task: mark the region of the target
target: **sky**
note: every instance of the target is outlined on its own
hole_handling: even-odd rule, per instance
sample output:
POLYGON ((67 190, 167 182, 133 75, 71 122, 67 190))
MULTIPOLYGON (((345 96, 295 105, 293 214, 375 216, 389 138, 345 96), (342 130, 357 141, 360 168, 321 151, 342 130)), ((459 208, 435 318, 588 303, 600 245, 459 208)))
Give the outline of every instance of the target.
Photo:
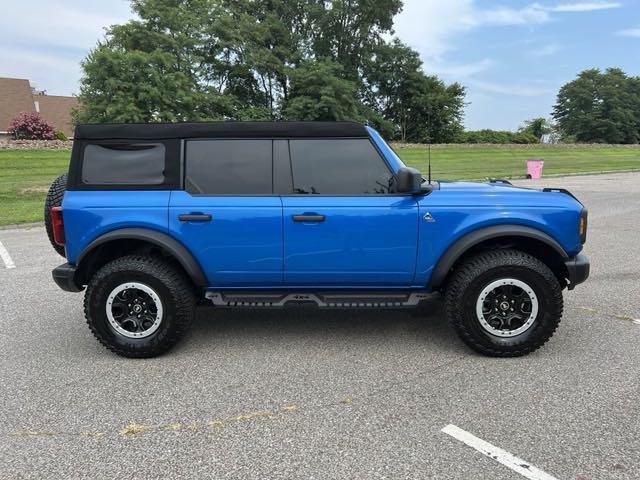
MULTIPOLYGON (((458 82, 467 87, 465 126, 469 129, 489 128, 515 130, 527 119, 540 116, 549 117, 559 88, 586 68, 620 67, 631 75, 640 75, 640 0, 541 0, 534 2, 526 0, 404 0, 404 10, 395 18, 395 35, 419 52, 426 73, 437 75, 447 83, 458 82)), ((109 25, 125 22, 133 17, 127 0, 2 0, 0 23, 0 75, 30 79, 33 86, 54 95, 77 94, 81 71, 80 62, 103 35, 109 25)))

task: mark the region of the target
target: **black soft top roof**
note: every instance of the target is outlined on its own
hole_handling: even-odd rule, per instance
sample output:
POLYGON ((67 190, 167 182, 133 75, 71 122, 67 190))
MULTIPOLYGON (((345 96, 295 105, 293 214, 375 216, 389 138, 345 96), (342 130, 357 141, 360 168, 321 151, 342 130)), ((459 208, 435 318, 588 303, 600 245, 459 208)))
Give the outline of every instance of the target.
POLYGON ((363 125, 353 122, 268 122, 262 121, 250 122, 223 121, 219 122, 193 123, 159 123, 137 124, 80 124, 76 126, 74 138, 87 140, 134 139, 146 140, 182 138, 247 138, 344 137, 367 137, 368 133, 363 125))

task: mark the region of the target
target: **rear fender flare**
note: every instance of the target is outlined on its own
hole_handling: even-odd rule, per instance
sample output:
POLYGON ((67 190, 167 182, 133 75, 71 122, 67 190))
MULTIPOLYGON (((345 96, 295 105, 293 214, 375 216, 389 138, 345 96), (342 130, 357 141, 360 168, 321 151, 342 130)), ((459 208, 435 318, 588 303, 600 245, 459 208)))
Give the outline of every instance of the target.
POLYGON ((184 245, 174 238, 164 233, 155 230, 142 228, 123 228, 106 233, 93 240, 79 255, 76 264, 80 268, 82 262, 94 249, 111 241, 128 239, 146 241, 163 249, 177 260, 197 287, 206 287, 208 283, 202 269, 197 261, 191 253, 184 245))
POLYGON ((503 237, 521 237, 533 239, 541 242, 552 248, 563 259, 569 258, 567 254, 561 245, 557 241, 547 234, 537 229, 520 225, 493 225, 495 226, 486 227, 467 233, 452 244, 439 259, 434 269, 429 282, 429 288, 436 289, 442 287, 449 272, 459 258, 471 248, 487 240, 503 237))

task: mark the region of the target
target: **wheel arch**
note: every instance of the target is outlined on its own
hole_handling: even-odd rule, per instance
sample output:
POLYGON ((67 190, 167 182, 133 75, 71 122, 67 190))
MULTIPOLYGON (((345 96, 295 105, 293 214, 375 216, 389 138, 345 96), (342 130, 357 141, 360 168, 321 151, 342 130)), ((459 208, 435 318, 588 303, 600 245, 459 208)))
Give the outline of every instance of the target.
POLYGON ((111 259, 134 252, 155 251, 174 260, 184 271, 196 287, 207 287, 206 277, 199 263, 191 253, 182 243, 165 233, 145 228, 123 228, 108 232, 96 238, 85 247, 79 255, 76 264, 76 282, 83 284, 88 283, 89 278, 96 269, 111 259))
POLYGON ((569 256, 560 244, 554 239, 543 231, 534 228, 521 225, 495 225, 478 229, 466 234, 453 243, 438 260, 429 281, 429 287, 434 290, 440 289, 445 286, 450 273, 455 266, 470 255, 480 250, 491 248, 517 248, 533 255, 548 265, 561 283, 566 283, 567 272, 564 262, 569 256))

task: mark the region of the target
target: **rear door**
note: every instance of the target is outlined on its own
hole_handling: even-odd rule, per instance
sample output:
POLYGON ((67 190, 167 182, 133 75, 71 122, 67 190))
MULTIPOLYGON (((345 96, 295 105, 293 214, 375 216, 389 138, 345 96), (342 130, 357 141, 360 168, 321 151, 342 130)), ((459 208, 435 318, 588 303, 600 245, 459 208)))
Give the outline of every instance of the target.
POLYGON ((172 191, 169 212, 169 228, 172 235, 185 244, 201 264, 211 287, 277 286, 282 284, 282 204, 279 196, 273 194, 273 141, 269 139, 244 140, 226 139, 195 139, 186 141, 184 153, 184 191, 172 191))
POLYGON ((284 283, 289 286, 368 287, 410 286, 414 277, 418 235, 418 207, 414 196, 393 194, 391 190, 393 172, 368 138, 339 138, 335 139, 289 139, 292 182, 292 193, 282 197, 284 226, 284 283))

